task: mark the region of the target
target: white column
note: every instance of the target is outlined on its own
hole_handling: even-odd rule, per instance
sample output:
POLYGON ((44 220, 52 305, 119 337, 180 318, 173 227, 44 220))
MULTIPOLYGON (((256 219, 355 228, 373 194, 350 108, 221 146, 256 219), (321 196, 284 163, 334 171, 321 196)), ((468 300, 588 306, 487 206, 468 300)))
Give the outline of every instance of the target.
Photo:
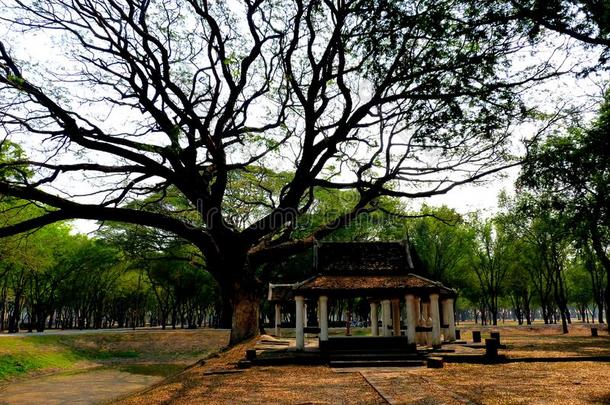
POLYGON ((441 329, 442 341, 444 341, 448 340, 448 331, 446 327, 443 325, 447 325, 448 321, 447 320, 447 311, 446 300, 444 299, 440 300, 439 307, 440 307, 441 329))
POLYGON ((275 305, 275 333, 276 337, 280 337, 281 317, 281 304, 277 303, 275 305))
POLYGON ((307 303, 304 302, 303 311, 303 323, 304 327, 307 327, 308 325, 308 312, 307 303))
POLYGON ((447 335, 446 339, 450 341, 456 340, 454 308, 454 298, 449 299, 445 300, 445 309, 444 311, 446 315, 446 322, 448 325, 447 331, 447 335))
POLYGON ((296 310, 296 350, 304 350, 304 296, 295 296, 296 310))
POLYGON ((393 332, 389 329, 389 325, 391 324, 391 304, 390 300, 382 300, 382 336, 391 336, 391 332, 393 332))
POLYGON ((378 307, 377 302, 370 302, 370 308, 371 330, 371 335, 373 336, 377 336, 379 335, 378 326, 378 307))
POLYGON ((439 305, 439 294, 430 294, 430 310, 432 322, 432 342, 431 342, 433 346, 437 346, 441 344, 440 316, 439 305))
POLYGON ((406 307, 407 337, 409 343, 416 343, 416 333, 417 317, 415 309, 415 297, 411 294, 406 294, 406 307))
MULTIPOLYGON (((424 326, 422 319, 421 297, 416 296, 414 300, 414 310, 415 314, 416 326, 424 326)), ((425 337, 425 333, 416 331, 416 343, 419 344, 426 344, 425 337)))
POLYGON ((328 298, 327 296, 319 296, 319 316, 320 336, 320 340, 324 341, 328 340, 328 312, 327 308, 328 298))

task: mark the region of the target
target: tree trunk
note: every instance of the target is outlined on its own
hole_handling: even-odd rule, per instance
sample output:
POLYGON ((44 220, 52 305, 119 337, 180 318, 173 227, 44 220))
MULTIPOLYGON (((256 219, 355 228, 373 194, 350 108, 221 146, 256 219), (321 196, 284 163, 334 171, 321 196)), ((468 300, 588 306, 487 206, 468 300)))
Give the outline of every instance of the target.
POLYGON ((259 315, 261 299, 257 288, 248 288, 253 284, 246 282, 238 282, 234 284, 231 303, 233 308, 231 332, 229 345, 234 345, 248 339, 258 335, 259 331, 258 325, 259 321, 259 315))
POLYGON ((17 290, 15 293, 13 312, 9 316, 9 320, 8 333, 19 333, 19 326, 21 318, 21 290, 17 290))
POLYGON ((605 291, 606 309, 606 324, 609 325, 608 330, 609 335, 610 333, 610 259, 607 255, 601 241, 601 236, 600 238, 599 232, 595 226, 594 226, 591 233, 593 245, 594 250, 598 258, 602 264, 606 271, 606 287, 605 291))
POLYGON ((7 311, 6 309, 8 304, 7 295, 7 289, 5 286, 2 290, 2 298, 0 303, 1 307, 0 314, 0 332, 3 332, 5 327, 5 319, 7 311))
POLYGON ((524 312, 526 320, 527 325, 531 325, 532 323, 532 319, 530 305, 530 297, 529 295, 525 298, 524 303, 524 312))
POLYGON ((224 291, 227 289, 221 289, 221 305, 220 312, 219 323, 218 327, 224 329, 228 329, 232 327, 233 315, 233 310, 231 296, 230 291, 224 291))
POLYGON ((605 313, 606 317, 606 325, 608 325, 608 332, 610 335, 610 268, 608 268, 607 277, 607 283, 605 291, 606 305, 606 309, 605 313))

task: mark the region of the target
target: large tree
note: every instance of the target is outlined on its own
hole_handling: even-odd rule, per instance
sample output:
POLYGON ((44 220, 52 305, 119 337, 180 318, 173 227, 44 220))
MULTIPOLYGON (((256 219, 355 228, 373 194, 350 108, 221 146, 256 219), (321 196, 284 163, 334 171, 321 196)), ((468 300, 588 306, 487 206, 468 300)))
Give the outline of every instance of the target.
POLYGON ((293 0, 289 1, 127 0, 14 0, 3 6, 2 21, 14 30, 46 34, 62 45, 53 49, 54 64, 37 64, 20 44, 0 42, 0 123, 4 136, 25 144, 30 160, 12 159, 2 167, 28 167, 35 175, 0 178, 0 193, 43 205, 47 212, 35 218, 12 223, 0 229, 1 237, 71 218, 120 221, 162 229, 193 243, 203 252, 208 270, 232 299, 233 313, 231 343, 257 334, 261 281, 257 274, 261 264, 293 254, 349 222, 362 212, 374 209, 380 196, 415 198, 445 193, 462 184, 475 181, 515 163, 510 150, 514 125, 532 114, 522 97, 533 85, 557 74, 557 52, 541 53, 527 62, 528 51, 549 50, 521 19, 490 18, 484 5, 467 1, 293 0), (305 236, 294 237, 295 220, 310 209, 315 188, 353 190, 355 197, 350 205, 305 236), (198 217, 183 216, 183 209, 163 200, 169 189, 178 191, 198 217), (231 221, 235 195, 241 203, 254 205, 246 220, 231 221), (155 194, 165 207, 160 211, 141 196, 155 194), (280 188, 268 188, 269 169, 276 173, 280 188), (257 200, 250 201, 244 191, 258 187, 257 200), (251 182, 247 187, 238 173, 250 173, 251 182))

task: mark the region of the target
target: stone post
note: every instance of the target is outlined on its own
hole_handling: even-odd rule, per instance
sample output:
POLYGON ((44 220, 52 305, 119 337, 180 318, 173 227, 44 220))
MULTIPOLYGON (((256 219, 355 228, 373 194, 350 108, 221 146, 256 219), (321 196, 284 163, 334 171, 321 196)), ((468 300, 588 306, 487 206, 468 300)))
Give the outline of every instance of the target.
POLYGON ((382 336, 391 336, 391 332, 389 328, 389 326, 391 322, 391 307, 390 300, 382 300, 382 336))
POLYGON ((371 335, 373 336, 377 336, 379 335, 378 326, 378 307, 377 302, 370 301, 370 308, 371 330, 371 335))
POLYGON ((400 300, 398 299, 393 299, 391 302, 392 317, 393 335, 396 336, 400 336, 401 334, 401 328, 400 305, 400 300))
POLYGON ((416 343, 416 333, 417 319, 416 310, 415 306, 416 302, 414 295, 410 294, 407 294, 405 299, 406 303, 406 309, 407 337, 409 343, 416 343))
POLYGON ((306 302, 304 300, 303 311, 304 316, 303 319, 303 326, 306 327, 308 326, 308 307, 306 302))
POLYGON ((296 310, 296 322, 295 320, 296 326, 296 350, 304 350, 304 296, 295 296, 296 310))
POLYGON ((435 293, 436 294, 430 294, 430 308, 432 323, 432 334, 431 338, 433 347, 441 345, 440 315, 439 304, 439 295, 435 293))
MULTIPOLYGON (((429 316, 430 303, 422 302, 421 307, 421 320, 422 326, 428 327, 431 326, 429 316)), ((423 332, 422 335, 421 343, 427 345, 432 345, 431 332, 423 332)))
POLYGON ((328 312, 327 308, 328 298, 327 296, 319 296, 319 315, 320 337, 320 341, 328 341, 328 312))
POLYGON ((275 333, 276 337, 280 337, 281 321, 281 304, 277 303, 275 305, 275 333))

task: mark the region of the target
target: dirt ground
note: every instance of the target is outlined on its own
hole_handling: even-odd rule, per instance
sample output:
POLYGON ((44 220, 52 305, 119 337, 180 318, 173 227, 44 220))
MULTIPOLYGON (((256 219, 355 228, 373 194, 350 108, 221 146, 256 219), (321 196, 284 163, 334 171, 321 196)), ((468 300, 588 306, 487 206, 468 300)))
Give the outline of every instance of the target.
MULTIPOLYGON (((610 362, 574 361, 555 361, 560 357, 589 356, 610 356, 610 339, 604 331, 599 338, 592 338, 587 326, 572 326, 570 335, 562 335, 557 327, 537 325, 533 327, 500 326, 492 329, 501 331, 502 343, 508 345, 508 350, 502 351, 512 359, 537 359, 537 362, 513 362, 498 365, 448 364, 442 369, 371 369, 334 370, 324 366, 294 366, 258 367, 236 372, 234 365, 244 354, 245 349, 253 344, 238 346, 201 366, 197 366, 157 384, 147 391, 116 402, 122 404, 315 404, 503 404, 610 404, 610 362), (224 374, 217 374, 224 370, 231 370, 224 374)), ((470 340, 473 327, 461 325, 462 337, 470 340)), ((491 328, 483 328, 483 338, 487 337, 491 328)))

